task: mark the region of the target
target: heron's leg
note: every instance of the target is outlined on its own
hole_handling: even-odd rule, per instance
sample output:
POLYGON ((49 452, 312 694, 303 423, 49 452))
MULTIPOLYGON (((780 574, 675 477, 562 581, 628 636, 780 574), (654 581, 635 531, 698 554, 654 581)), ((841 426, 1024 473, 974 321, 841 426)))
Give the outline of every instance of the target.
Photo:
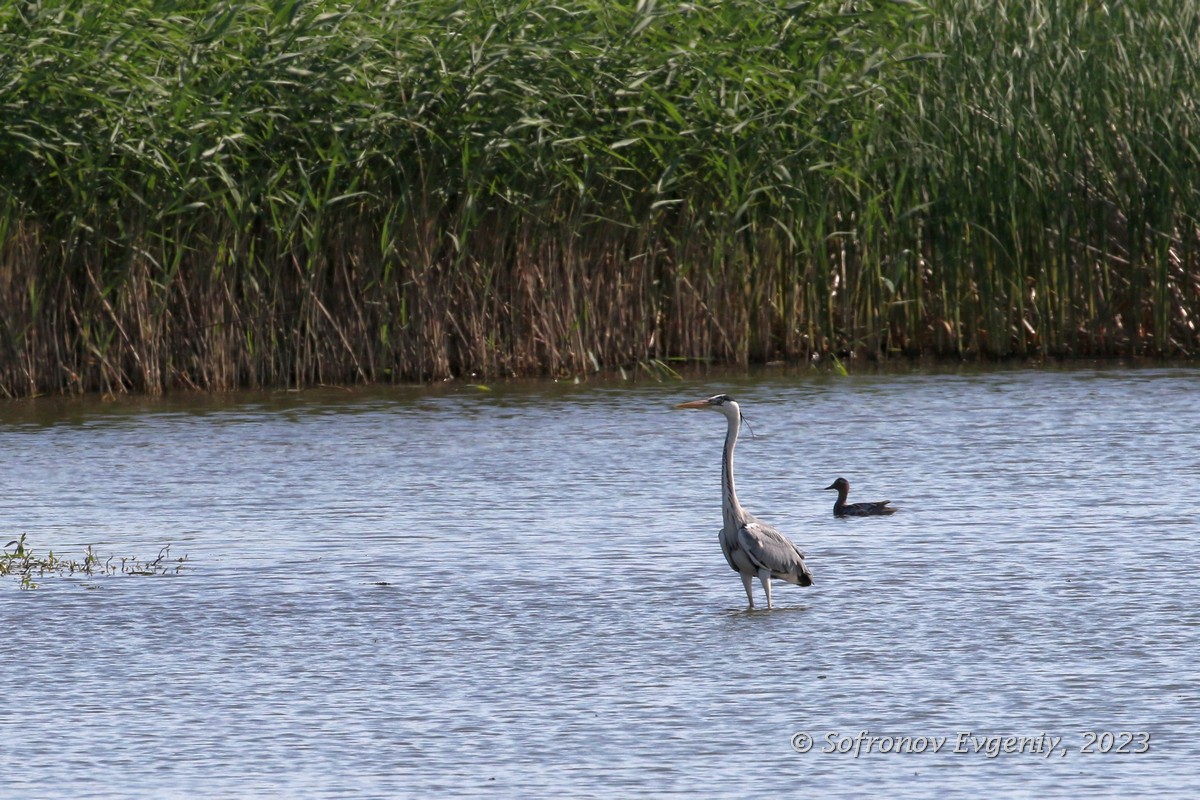
POLYGON ((754 609, 754 604, 752 588, 752 576, 744 574, 741 574, 743 584, 748 600, 750 609, 754 609))
POLYGON ((762 584, 767 600, 767 608, 772 609, 771 571, 765 568, 761 568, 758 573, 759 578, 762 584))

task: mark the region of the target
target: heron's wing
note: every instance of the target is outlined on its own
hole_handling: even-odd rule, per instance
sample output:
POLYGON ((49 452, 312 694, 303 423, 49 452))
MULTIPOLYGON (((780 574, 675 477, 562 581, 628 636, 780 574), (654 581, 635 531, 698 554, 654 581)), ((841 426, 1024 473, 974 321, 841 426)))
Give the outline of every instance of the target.
POLYGON ((755 520, 748 522, 740 527, 737 534, 738 545, 745 551, 754 565, 760 568, 765 567, 773 572, 791 574, 804 565, 804 555, 789 539, 772 526, 755 520))
POLYGON ((734 541, 737 535, 736 530, 732 537, 728 535, 726 529, 722 528, 718 533, 719 542, 723 553, 729 565, 735 572, 739 571, 733 557, 734 541))

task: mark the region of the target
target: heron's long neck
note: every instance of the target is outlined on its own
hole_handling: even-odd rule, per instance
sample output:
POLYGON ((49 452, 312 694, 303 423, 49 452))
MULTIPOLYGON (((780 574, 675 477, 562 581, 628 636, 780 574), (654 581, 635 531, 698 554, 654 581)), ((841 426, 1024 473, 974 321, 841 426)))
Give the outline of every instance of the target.
POLYGON ((727 434, 724 446, 722 465, 722 479, 723 509, 726 517, 725 522, 730 523, 735 521, 732 517, 738 516, 742 513, 740 504, 736 495, 733 470, 733 457, 740 424, 739 415, 736 411, 728 416, 727 434))

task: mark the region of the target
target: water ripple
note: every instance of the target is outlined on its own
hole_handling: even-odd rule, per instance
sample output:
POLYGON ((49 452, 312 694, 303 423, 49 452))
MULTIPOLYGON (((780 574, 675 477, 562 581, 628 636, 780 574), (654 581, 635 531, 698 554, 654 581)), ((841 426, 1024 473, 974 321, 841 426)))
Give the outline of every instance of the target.
POLYGON ((4 530, 75 557, 87 543, 119 555, 153 556, 167 540, 191 565, 179 577, 45 580, 35 593, 1 583, 9 626, 0 646, 7 695, 0 726, 9 764, 4 794, 14 796, 345 797, 546 795, 742 797, 794 785, 827 796, 882 794, 903 798, 987 788, 992 795, 1194 795, 1200 702, 1191 668, 1200 633, 1190 556, 1197 546, 1196 373, 1188 369, 1086 370, 789 378, 627 387, 529 384, 470 390, 289 394, 198 401, 0 409, 0 443, 14 468, 0 473, 4 530), (814 587, 775 586, 779 610, 746 612, 742 588, 718 551, 721 417, 670 410, 673 403, 729 389, 743 401, 756 435, 738 444, 737 465, 741 500, 807 550, 814 587), (866 731, 878 736, 1061 735, 1069 755, 821 753, 828 740, 866 731), (888 519, 834 520, 827 484, 844 474, 858 500, 889 499, 904 511, 888 519), (1154 745, 1146 755, 1079 754, 1086 731, 1150 731, 1154 745), (814 752, 797 754, 788 743, 798 731, 815 736, 814 752))

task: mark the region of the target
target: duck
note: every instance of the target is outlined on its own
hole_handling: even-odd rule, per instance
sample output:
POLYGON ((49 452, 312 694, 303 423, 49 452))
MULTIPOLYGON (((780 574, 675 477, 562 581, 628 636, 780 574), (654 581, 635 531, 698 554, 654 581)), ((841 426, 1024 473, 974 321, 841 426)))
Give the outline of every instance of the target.
POLYGON ((859 516, 888 515, 895 513, 898 509, 889 506, 889 501, 867 502, 847 504, 846 501, 850 488, 849 482, 844 477, 838 477, 826 490, 838 490, 838 497, 834 505, 833 511, 834 517, 859 516))

